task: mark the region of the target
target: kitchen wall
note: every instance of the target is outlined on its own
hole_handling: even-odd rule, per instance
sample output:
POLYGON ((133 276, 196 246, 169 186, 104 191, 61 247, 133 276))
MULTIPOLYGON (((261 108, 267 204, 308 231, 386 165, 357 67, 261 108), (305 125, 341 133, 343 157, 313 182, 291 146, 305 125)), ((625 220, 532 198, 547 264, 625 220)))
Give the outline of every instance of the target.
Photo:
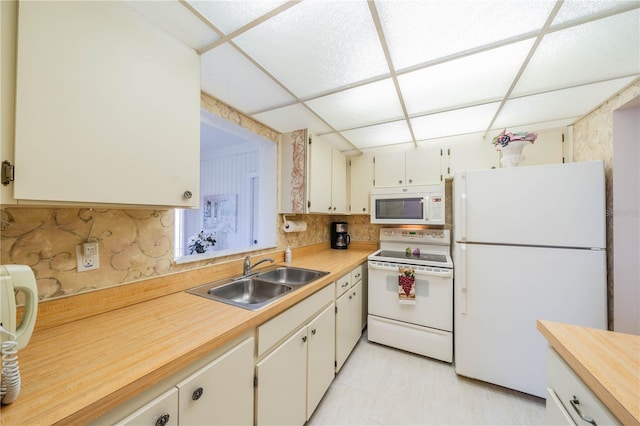
MULTIPOLYGON (((640 95, 640 79, 636 81, 601 105, 595 110, 574 124, 573 139, 573 162, 603 159, 605 163, 605 172, 607 197, 606 201, 607 217, 607 280, 609 323, 609 329, 613 329, 613 284, 614 280, 613 271, 614 254, 613 249, 613 216, 609 213, 613 211, 613 142, 613 111, 640 95)), ((624 256, 624 253, 618 253, 617 256, 624 256)), ((637 263, 637 258, 633 261, 637 263)))

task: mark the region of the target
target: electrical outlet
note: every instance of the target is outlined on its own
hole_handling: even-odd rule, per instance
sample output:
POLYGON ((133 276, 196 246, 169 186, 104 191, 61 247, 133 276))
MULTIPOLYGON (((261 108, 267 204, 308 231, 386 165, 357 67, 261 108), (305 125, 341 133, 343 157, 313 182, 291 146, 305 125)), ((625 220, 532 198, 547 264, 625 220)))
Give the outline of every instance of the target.
POLYGON ((80 272, 97 269, 99 268, 99 264, 98 243, 84 243, 84 244, 76 246, 77 271, 80 272))

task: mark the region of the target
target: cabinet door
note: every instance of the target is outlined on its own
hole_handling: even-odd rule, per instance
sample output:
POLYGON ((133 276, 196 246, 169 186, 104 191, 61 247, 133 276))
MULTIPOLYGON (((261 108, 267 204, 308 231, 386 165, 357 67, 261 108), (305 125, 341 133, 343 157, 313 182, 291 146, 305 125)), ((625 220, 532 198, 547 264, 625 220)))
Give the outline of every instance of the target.
POLYGON ((307 330, 305 326, 279 346, 270 354, 256 365, 257 384, 256 401, 257 425, 304 425, 306 418, 307 346, 307 330))
POLYGON ((538 165, 545 164, 558 164, 563 162, 563 129, 556 129, 552 130, 542 131, 536 132, 538 136, 535 142, 526 146, 522 153, 525 158, 520 166, 538 165))
POLYGON ((445 171, 445 177, 453 177, 456 172, 460 171, 499 168, 499 162, 500 154, 491 143, 481 139, 475 139, 457 143, 453 143, 446 147, 446 151, 448 158, 448 165, 445 171))
POLYGON ((359 282, 349 291, 353 294, 351 314, 351 350, 355 347, 362 334, 362 320, 363 298, 363 286, 362 282, 359 282))
POLYGON ((323 396, 333 380, 335 375, 334 360, 335 362, 335 305, 332 303, 307 326, 309 343, 307 365, 307 420, 309 419, 323 396))
POLYGON ((440 184, 442 179, 441 166, 441 145, 437 143, 428 143, 424 145, 405 152, 406 178, 406 186, 425 185, 440 184))
POLYGON ((171 426, 178 425, 178 392, 177 388, 173 387, 133 413, 115 424, 119 426, 132 425, 130 426, 162 424, 166 426, 171 426))
POLYGON ((360 282, 352 287, 336 301, 336 373, 341 368, 359 339, 362 331, 362 283, 360 282))
POLYGON ((19 9, 15 136, 15 199, 30 202, 45 201, 191 207, 197 206, 199 201, 200 62, 198 53, 151 25, 122 2, 20 2, 19 9))
POLYGON ((332 211, 331 188, 332 147, 316 136, 313 136, 311 144, 309 146, 310 156, 309 163, 308 186, 308 199, 310 203, 309 212, 318 213, 329 213, 332 211))
POLYGON ((346 157, 338 149, 332 149, 331 160, 332 164, 331 171, 331 199, 332 213, 347 213, 347 166, 346 157))
POLYGON ((244 425, 253 423, 253 360, 254 339, 250 338, 224 354, 177 385, 179 396, 180 423, 190 425, 244 425))
POLYGON ((405 185, 405 155, 403 151, 397 152, 392 151, 378 154, 374 158, 374 175, 375 187, 389 187, 405 185))
POLYGON ((349 158, 350 169, 349 178, 349 185, 350 191, 349 195, 350 209, 350 213, 355 214, 368 214, 370 209, 370 192, 373 186, 373 155, 369 154, 364 154, 349 158))

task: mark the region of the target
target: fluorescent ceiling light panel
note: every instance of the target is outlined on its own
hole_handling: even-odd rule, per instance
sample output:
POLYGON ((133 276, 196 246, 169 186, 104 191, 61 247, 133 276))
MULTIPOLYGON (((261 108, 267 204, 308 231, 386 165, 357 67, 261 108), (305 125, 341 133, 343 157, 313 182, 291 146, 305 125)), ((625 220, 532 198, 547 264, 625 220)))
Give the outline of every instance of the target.
POLYGON ((574 0, 564 0, 560 9, 553 22, 552 28, 557 25, 574 21, 579 19, 623 9, 634 6, 639 8, 640 4, 637 0, 625 1, 620 0, 612 1, 596 1, 574 0))
POLYGON ((324 123, 303 105, 299 104, 293 105, 261 113, 255 114, 252 117, 279 132, 284 133, 306 128, 312 133, 317 134, 332 132, 332 129, 324 123))
POLYGON ((247 114, 257 111, 261 111, 269 108, 291 103, 295 100, 271 79, 261 71, 245 57, 229 44, 224 44, 201 55, 201 87, 203 91, 247 114))
POLYGON ((500 100, 504 97, 518 72, 533 43, 533 39, 509 45, 426 68, 399 76, 398 79, 409 115, 415 115, 438 111, 448 108, 455 108, 470 105, 476 103, 483 103, 500 100))
POLYGON ((353 145, 359 149, 410 142, 412 139, 407 123, 402 119, 397 121, 371 126, 340 132, 343 137, 350 141, 353 145))
POLYGON ((494 123, 495 128, 511 127, 533 123, 543 122, 579 116, 583 116, 602 103, 613 93, 618 91, 633 81, 633 77, 619 79, 565 89, 512 99, 507 101, 503 109, 494 123))
POLYGON ((540 29, 544 24, 555 3, 549 0, 519 1, 436 0, 428 1, 375 1, 394 65, 398 70, 441 58, 540 29))
POLYGON ((308 101, 307 105, 337 130, 347 129, 388 120, 391 118, 396 119, 403 117, 403 113, 393 81, 389 79, 383 80, 308 101))
POLYGON ((308 1, 298 4, 235 38, 233 41, 300 98, 309 97, 388 73, 388 67, 366 2, 308 1))
POLYGON ((513 92, 516 96, 606 80, 632 75, 640 75, 640 32, 638 28, 640 20, 640 8, 632 11, 549 34, 544 37, 513 92))
POLYGON ((411 122, 416 139, 424 140, 442 137, 453 134, 463 134, 482 131, 486 129, 494 116, 499 106, 499 102, 495 102, 488 104, 465 108, 434 114, 419 117, 411 118, 411 122))
POLYGON ((167 32, 176 39, 181 41, 196 50, 208 45, 219 39, 219 35, 214 31, 204 22, 194 15, 183 5, 176 1, 126 1, 126 4, 134 9, 152 23, 167 32))
POLYGON ((286 1, 270 1, 266 0, 254 1, 249 0, 235 1, 222 1, 186 0, 189 4, 225 34, 229 34, 281 5, 286 1))

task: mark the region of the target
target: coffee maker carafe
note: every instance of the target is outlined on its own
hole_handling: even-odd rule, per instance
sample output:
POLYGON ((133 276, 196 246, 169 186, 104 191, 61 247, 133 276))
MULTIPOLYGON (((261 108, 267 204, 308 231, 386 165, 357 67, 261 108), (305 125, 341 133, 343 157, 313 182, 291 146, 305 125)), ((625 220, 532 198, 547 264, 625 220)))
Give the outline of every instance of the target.
POLYGON ((347 249, 350 242, 350 236, 347 231, 347 222, 332 222, 331 227, 331 248, 336 249, 347 249))

